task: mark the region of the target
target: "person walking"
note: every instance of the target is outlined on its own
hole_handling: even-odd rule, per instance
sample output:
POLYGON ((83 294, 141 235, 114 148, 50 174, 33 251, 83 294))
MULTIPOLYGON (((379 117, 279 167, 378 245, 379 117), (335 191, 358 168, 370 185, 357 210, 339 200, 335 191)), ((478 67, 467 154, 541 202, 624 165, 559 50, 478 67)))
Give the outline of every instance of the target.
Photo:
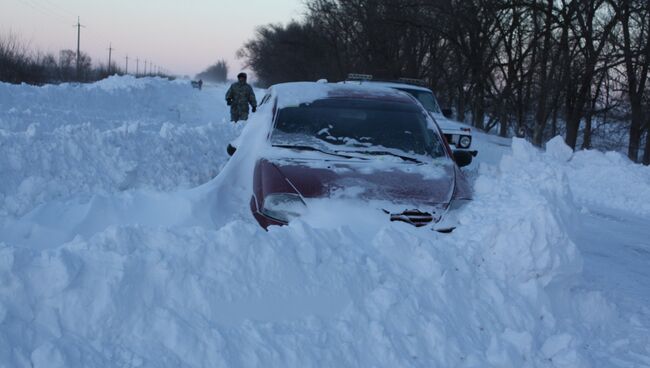
POLYGON ((247 82, 247 74, 242 72, 237 75, 238 81, 232 84, 228 90, 225 97, 228 106, 230 106, 231 112, 231 121, 235 122, 248 119, 249 111, 249 103, 252 108, 252 113, 256 112, 257 103, 253 89, 247 82))

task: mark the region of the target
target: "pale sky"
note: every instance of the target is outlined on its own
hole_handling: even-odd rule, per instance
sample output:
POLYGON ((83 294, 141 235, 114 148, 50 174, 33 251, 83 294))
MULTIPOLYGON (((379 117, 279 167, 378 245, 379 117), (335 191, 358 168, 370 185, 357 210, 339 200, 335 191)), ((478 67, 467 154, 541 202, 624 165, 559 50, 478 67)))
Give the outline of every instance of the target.
POLYGON ((229 63, 231 76, 237 75, 244 61, 236 59, 235 53, 246 41, 254 36, 256 27, 270 23, 286 23, 293 19, 301 19, 304 10, 302 0, 70 0, 0 0, 0 36, 12 32, 16 34, 34 50, 55 53, 58 57, 58 51, 65 48, 76 50, 76 16, 80 16, 81 22, 86 28, 81 28, 81 49, 92 57, 94 63, 100 62, 107 63, 109 42, 114 49, 112 57, 124 69, 125 55, 129 56, 129 69, 135 68, 135 58, 139 58, 141 69, 145 59, 165 68, 175 74, 193 76, 223 57, 229 63))

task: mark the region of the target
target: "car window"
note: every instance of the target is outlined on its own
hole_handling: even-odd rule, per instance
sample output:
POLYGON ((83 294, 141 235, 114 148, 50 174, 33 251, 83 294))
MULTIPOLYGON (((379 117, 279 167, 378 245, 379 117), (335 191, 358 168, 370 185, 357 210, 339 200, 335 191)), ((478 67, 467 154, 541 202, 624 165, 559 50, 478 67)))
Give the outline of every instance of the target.
POLYGON ((397 89, 408 93, 415 97, 427 110, 436 113, 441 113, 441 110, 432 92, 403 88, 397 88, 397 89))
POLYGON ((395 149, 408 153, 438 157, 445 156, 444 148, 437 135, 427 127, 427 116, 417 105, 385 101, 338 99, 321 99, 308 104, 284 108, 279 111, 271 139, 271 144, 293 144, 328 145, 337 149, 357 149, 379 147, 395 149))

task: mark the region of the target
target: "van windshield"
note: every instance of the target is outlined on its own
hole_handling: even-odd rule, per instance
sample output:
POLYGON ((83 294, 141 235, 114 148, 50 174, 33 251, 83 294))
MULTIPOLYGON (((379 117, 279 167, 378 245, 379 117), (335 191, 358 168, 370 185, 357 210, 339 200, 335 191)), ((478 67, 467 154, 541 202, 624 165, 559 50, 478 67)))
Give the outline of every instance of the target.
POLYGON ((432 92, 405 88, 397 88, 397 89, 408 93, 415 97, 427 110, 436 113, 441 113, 441 110, 432 92))

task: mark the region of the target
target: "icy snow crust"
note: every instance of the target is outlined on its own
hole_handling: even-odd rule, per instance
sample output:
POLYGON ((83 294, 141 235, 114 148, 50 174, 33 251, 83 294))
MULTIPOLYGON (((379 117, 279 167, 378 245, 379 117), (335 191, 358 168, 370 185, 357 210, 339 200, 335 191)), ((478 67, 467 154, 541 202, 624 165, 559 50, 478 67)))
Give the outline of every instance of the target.
MULTIPOLYGON (((226 163, 225 146, 240 130, 225 122, 224 86, 212 86, 199 93, 187 84, 151 79, 113 78, 92 86, 33 87, 0 85, 0 160, 2 211, 0 215, 0 367, 487 367, 637 367, 648 363, 647 336, 631 334, 614 307, 598 293, 574 288, 583 262, 567 232, 575 222, 578 195, 568 173, 608 164, 609 155, 570 153, 555 141, 545 154, 519 139, 497 164, 483 163, 473 170, 475 200, 457 213, 461 226, 448 235, 391 222, 364 203, 341 201, 322 205, 322 213, 265 232, 254 222, 248 208, 257 145, 265 139, 263 126, 272 112, 264 105, 243 129, 237 154, 226 163), (183 112, 177 122, 168 115, 169 105, 183 112), (76 105, 73 101, 84 98, 89 101, 76 105)), ((621 173, 642 172, 637 166, 615 163, 621 173)), ((610 198, 593 196, 592 200, 605 204, 610 198)))

